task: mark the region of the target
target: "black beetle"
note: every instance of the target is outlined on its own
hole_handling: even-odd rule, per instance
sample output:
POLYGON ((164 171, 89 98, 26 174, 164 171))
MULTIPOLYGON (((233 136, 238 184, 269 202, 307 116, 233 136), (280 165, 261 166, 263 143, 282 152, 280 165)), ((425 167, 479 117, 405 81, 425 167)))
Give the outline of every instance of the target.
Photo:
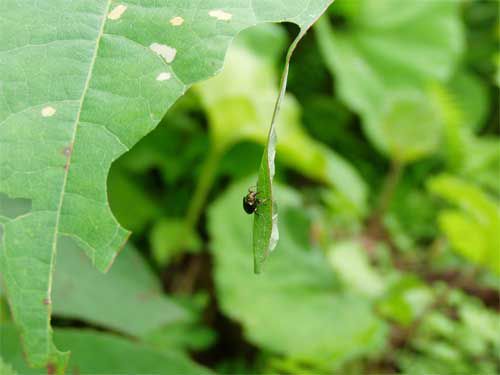
POLYGON ((252 214, 256 212, 257 208, 262 202, 261 200, 257 198, 258 192, 255 191, 251 188, 249 188, 248 193, 247 195, 243 197, 243 205, 244 211, 248 214, 252 214))

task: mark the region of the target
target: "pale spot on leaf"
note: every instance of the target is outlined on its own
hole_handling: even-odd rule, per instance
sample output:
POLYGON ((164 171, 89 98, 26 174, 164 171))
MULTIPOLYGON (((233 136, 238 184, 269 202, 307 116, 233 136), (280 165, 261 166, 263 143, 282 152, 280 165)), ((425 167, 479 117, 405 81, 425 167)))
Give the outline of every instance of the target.
POLYGON ((161 72, 156 78, 157 81, 162 81, 169 80, 171 77, 171 73, 167 72, 161 72))
POLYGON ((176 55, 177 50, 176 49, 163 44, 156 43, 152 43, 149 48, 160 56, 164 58, 167 63, 171 63, 174 59, 176 55))
POLYGON ((223 21, 227 21, 231 20, 232 16, 232 14, 219 9, 217 9, 209 11, 209 16, 216 18, 219 20, 223 21))
POLYGON ((108 19, 112 20, 116 20, 120 18, 126 10, 127 8, 127 6, 123 5, 119 4, 121 5, 117 5, 108 15, 108 19))
POLYGON ((71 155, 72 151, 72 147, 66 147, 65 149, 64 147, 63 154, 68 157, 71 155))
POLYGON ((184 23, 184 19, 182 17, 178 16, 175 16, 177 17, 173 17, 170 21, 170 24, 174 26, 179 26, 183 24, 184 23))
POLYGON ((51 106, 45 106, 41 111, 41 115, 44 117, 49 117, 53 116, 56 112, 56 109, 51 106))

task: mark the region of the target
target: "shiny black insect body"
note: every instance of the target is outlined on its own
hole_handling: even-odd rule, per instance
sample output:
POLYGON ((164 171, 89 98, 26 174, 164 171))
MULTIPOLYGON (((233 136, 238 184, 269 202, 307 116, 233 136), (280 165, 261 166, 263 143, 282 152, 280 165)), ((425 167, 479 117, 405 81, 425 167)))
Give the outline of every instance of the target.
POLYGON ((258 207, 262 202, 261 200, 257 198, 258 192, 255 191, 251 188, 250 188, 247 195, 243 197, 243 206, 244 210, 247 214, 251 214, 256 213, 256 211, 258 207))

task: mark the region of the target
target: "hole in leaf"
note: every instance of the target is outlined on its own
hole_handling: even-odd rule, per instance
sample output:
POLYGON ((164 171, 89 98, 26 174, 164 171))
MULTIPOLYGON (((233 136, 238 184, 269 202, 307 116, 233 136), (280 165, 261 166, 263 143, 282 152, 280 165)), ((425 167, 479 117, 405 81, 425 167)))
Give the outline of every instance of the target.
POLYGON ((7 195, 3 193, 0 193, 0 216, 6 217, 10 219, 14 219, 31 211, 32 209, 32 203, 31 199, 21 198, 11 198, 7 195))

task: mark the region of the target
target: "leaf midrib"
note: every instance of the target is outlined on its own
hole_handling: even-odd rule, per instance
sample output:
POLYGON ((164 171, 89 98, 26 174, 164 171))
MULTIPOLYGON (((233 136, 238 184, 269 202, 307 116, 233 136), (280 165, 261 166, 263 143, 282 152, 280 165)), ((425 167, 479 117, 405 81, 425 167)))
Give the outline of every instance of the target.
MULTIPOLYGON (((101 39, 104 33, 104 29, 106 22, 106 18, 110 8, 111 0, 106 0, 106 5, 103 13, 98 35, 97 35, 92 57, 88 70, 87 76, 84 85, 79 101, 79 106, 76 118, 73 127, 73 131, 70 142, 71 147, 73 150, 76 137, 84 100, 86 96, 96 60, 101 39)), ((50 299, 53 280, 54 267, 57 248, 59 229, 59 225, 69 172, 71 165, 72 151, 68 157, 62 185, 60 193, 60 197, 56 213, 56 221, 53 235, 51 257, 49 274, 47 298, 50 299)), ((49 312, 47 322, 47 331, 50 332, 51 308, 51 304, 48 305, 49 312)))

